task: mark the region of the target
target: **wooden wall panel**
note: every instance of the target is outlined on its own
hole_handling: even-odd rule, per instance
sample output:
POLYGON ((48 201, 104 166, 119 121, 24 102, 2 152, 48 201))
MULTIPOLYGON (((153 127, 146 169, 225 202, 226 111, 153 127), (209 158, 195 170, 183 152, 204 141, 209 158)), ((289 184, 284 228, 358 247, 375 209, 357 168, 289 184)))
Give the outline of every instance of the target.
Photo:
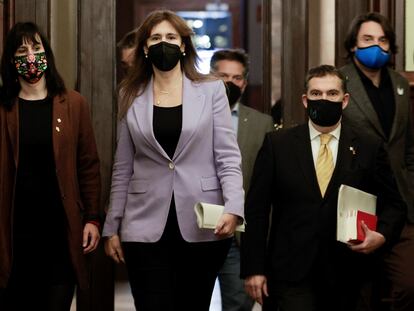
POLYGON ((5 39, 8 32, 14 23, 14 4, 15 0, 1 0, 0 3, 0 28, 1 26, 0 33, 0 54, 2 53, 5 39))
POLYGON ((0 54, 1 54, 3 50, 3 46, 5 38, 6 31, 5 30, 5 5, 4 1, 0 1, 0 23, 1 27, 0 38, 0 54))
MULTIPOLYGON (((78 20, 79 37, 78 54, 78 87, 81 94, 85 96, 90 104, 92 117, 101 163, 102 185, 102 196, 103 208, 108 199, 112 163, 115 146, 116 129, 115 88, 115 50, 116 46, 115 35, 115 0, 78 0, 79 15, 78 20)), ((102 242, 100 248, 91 258, 91 264, 92 270, 90 291, 78 293, 78 311, 113 311, 114 305, 113 262, 103 254, 102 242)))
POLYGON ((31 21, 37 24, 43 33, 50 39, 50 0, 15 0, 15 22, 24 22, 31 21))
POLYGON ((282 6, 283 17, 282 18, 282 91, 283 113, 284 127, 290 127, 305 122, 305 112, 301 100, 301 96, 303 92, 303 83, 308 67, 308 28, 307 23, 308 9, 306 0, 293 0, 289 1, 283 1, 282 6))
POLYGON ((272 31, 272 7, 271 0, 263 0, 262 20, 263 24, 263 42, 267 44, 263 44, 263 63, 264 61, 263 70, 263 77, 262 100, 261 102, 262 104, 261 110, 266 113, 270 113, 271 106, 272 82, 272 31))
POLYGON ((337 67, 341 67, 348 62, 346 58, 347 54, 345 50, 344 45, 345 38, 349 28, 351 22, 355 16, 368 12, 370 9, 370 0, 336 0, 336 26, 335 33, 336 31, 335 46, 335 62, 337 67))

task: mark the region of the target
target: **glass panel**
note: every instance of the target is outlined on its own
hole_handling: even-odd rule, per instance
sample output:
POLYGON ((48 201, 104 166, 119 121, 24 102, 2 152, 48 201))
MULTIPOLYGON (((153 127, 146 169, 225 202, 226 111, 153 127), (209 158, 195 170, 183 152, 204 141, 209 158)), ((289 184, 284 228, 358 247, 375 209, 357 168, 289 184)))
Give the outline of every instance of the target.
POLYGON ((210 70, 210 60, 215 50, 226 48, 230 48, 233 46, 232 33, 232 20, 231 13, 227 11, 178 11, 176 13, 187 21, 188 26, 192 28, 195 34, 193 40, 199 56, 200 57, 199 68, 202 73, 208 73, 210 70))

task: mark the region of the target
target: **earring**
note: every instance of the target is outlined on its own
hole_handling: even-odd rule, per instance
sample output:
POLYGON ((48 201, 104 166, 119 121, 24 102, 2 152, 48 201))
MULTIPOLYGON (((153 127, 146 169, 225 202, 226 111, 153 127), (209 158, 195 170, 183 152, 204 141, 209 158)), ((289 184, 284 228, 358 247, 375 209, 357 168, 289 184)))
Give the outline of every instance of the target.
POLYGON ((182 56, 186 56, 186 54, 183 50, 182 55, 182 56))
POLYGON ((148 54, 146 52, 145 54, 145 58, 148 58, 148 54))

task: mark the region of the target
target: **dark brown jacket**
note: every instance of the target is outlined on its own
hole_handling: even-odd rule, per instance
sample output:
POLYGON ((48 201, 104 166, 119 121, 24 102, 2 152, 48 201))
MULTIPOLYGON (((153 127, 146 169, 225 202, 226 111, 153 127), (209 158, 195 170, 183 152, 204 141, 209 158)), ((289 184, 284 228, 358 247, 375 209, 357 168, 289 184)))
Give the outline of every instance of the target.
MULTIPOLYGON (((100 169, 95 140, 88 106, 84 98, 78 93, 73 90, 64 95, 55 97, 53 101, 53 115, 52 126, 53 146, 57 178, 68 225, 67 231, 71 258, 80 288, 88 287, 88 275, 82 247, 82 238, 84 221, 98 219, 98 213, 100 193, 100 169)), ((0 288, 6 287, 11 272, 12 254, 12 242, 14 194, 19 155, 19 133, 18 100, 10 109, 0 103, 0 288)), ((46 241, 47 237, 40 238, 46 241)))

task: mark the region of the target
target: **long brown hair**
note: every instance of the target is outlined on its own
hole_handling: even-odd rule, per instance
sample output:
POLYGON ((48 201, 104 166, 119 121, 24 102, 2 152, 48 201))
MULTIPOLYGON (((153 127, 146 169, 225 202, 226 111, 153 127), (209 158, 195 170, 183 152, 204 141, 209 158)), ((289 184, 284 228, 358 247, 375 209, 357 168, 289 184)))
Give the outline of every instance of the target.
POLYGON ((351 59, 354 54, 351 50, 356 46, 358 34, 362 24, 370 21, 378 23, 382 28, 384 32, 385 36, 389 41, 390 49, 393 54, 397 54, 398 48, 396 42, 396 36, 394 31, 390 23, 387 18, 380 14, 376 12, 365 13, 354 18, 350 25, 344 44, 344 46, 348 54, 347 57, 351 59))
POLYGON ((197 71, 197 67, 198 57, 194 46, 190 38, 194 34, 183 19, 171 11, 167 10, 158 10, 150 13, 138 29, 136 35, 136 48, 134 56, 134 63, 126 78, 120 83, 120 93, 119 118, 122 119, 126 114, 134 99, 143 93, 149 82, 153 74, 152 62, 145 58, 144 52, 144 48, 153 28, 160 23, 167 20, 177 31, 185 45, 185 56, 180 60, 181 69, 189 80, 198 82, 210 79, 209 75, 204 75, 197 71))

